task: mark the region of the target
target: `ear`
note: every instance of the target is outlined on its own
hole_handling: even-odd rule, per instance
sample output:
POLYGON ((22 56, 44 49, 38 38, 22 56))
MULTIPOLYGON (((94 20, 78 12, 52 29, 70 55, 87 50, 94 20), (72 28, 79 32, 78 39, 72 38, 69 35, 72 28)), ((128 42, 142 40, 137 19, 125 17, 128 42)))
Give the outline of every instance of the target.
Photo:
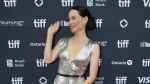
POLYGON ((88 17, 86 15, 83 19, 83 23, 85 23, 86 24, 88 20, 88 17))

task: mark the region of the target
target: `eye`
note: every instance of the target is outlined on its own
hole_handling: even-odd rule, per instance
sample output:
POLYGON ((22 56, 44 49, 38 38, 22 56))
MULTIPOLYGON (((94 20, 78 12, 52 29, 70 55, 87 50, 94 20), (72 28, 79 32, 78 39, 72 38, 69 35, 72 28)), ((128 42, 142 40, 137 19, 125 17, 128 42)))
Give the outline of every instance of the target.
POLYGON ((70 21, 69 17, 68 20, 69 21, 70 21))
POLYGON ((72 17, 72 19, 77 19, 74 17, 72 17))

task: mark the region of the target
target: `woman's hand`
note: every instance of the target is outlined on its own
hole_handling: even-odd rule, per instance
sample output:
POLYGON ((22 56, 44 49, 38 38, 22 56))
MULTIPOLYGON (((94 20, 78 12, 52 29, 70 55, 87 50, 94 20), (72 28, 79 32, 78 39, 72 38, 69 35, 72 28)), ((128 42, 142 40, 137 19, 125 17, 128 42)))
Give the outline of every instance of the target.
POLYGON ((56 22, 53 24, 51 24, 47 31, 47 34, 54 34, 58 31, 60 23, 58 20, 57 22, 56 22))

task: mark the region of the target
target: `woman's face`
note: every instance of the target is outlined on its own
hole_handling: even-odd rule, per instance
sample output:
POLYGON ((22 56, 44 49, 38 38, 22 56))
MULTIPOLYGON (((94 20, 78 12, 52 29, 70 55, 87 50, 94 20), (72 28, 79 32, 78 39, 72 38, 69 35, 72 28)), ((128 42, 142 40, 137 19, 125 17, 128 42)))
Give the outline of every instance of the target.
POLYGON ((86 23, 87 21, 87 17, 81 17, 78 12, 77 10, 72 10, 74 9, 70 10, 68 17, 69 21, 69 25, 72 33, 74 33, 84 29, 85 30, 86 23))

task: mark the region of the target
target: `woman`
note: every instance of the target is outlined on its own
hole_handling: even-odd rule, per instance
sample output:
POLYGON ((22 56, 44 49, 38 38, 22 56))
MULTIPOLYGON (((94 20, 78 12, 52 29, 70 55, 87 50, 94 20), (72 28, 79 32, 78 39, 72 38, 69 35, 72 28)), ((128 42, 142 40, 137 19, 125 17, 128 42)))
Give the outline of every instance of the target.
POLYGON ((73 35, 75 36, 66 38, 61 38, 56 45, 52 51, 51 47, 52 45, 53 35, 58 31, 60 23, 59 21, 58 21, 49 27, 47 33, 47 39, 45 48, 44 53, 44 60, 47 64, 51 63, 57 59, 58 58, 60 59, 59 64, 58 74, 55 79, 54 84, 93 84, 96 78, 98 70, 98 65, 100 53, 100 49, 98 44, 87 37, 86 32, 86 30, 89 30, 95 28, 95 21, 88 10, 88 9, 82 6, 73 6, 69 11, 68 17, 69 19, 69 24, 71 32, 75 34, 73 35), (90 63, 90 74, 88 78, 86 80, 83 76, 86 70, 89 63, 90 63))

